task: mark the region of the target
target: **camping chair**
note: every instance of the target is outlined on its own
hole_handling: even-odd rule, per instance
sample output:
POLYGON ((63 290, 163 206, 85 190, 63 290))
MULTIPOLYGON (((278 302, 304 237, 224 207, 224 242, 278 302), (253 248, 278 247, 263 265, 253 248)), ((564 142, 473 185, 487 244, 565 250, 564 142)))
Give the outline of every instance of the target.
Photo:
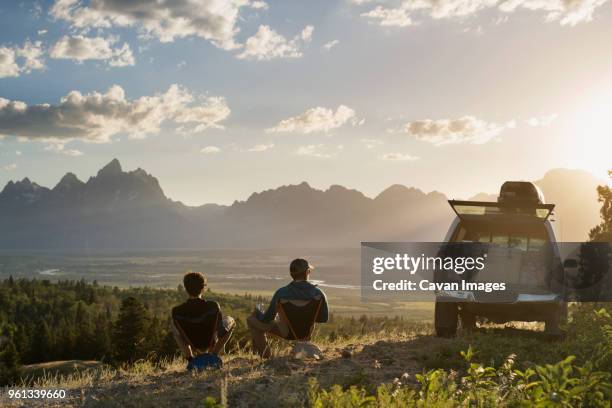
POLYGON ((312 357, 317 359, 322 357, 322 353, 318 347, 309 341, 314 330, 316 320, 323 302, 322 296, 311 300, 298 300, 280 299, 277 305, 277 308, 282 322, 288 326, 289 331, 286 336, 282 336, 287 340, 293 340, 296 342, 293 349, 294 356, 298 357, 303 356, 312 357))
POLYGON ((215 310, 204 314, 196 318, 177 315, 173 316, 173 322, 183 340, 191 349, 195 357, 188 366, 188 369, 196 368, 201 369, 211 366, 219 366, 222 364, 220 359, 216 355, 211 353, 217 339, 217 328, 220 315, 219 311, 215 310), (192 336, 187 336, 188 332, 192 336))

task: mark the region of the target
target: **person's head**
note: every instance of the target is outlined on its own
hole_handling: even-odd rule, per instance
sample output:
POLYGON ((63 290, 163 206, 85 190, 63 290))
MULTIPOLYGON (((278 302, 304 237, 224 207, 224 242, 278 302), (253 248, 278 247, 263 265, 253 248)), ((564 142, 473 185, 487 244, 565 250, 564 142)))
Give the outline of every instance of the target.
POLYGON ((189 272, 184 275, 183 281, 184 287, 190 297, 197 297, 201 295, 206 287, 207 283, 207 279, 202 273, 198 272, 189 272))
POLYGON ((307 280, 310 273, 314 268, 304 259, 298 258, 292 261, 290 265, 290 273, 293 280, 307 280))

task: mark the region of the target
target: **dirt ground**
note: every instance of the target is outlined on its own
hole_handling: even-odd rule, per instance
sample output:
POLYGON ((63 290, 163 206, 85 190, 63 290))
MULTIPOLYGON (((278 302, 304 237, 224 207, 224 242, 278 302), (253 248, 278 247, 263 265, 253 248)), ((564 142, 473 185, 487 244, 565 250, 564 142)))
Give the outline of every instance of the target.
POLYGON ((373 335, 357 341, 321 346, 324 356, 322 360, 298 360, 291 358, 287 349, 281 350, 277 356, 269 360, 263 360, 250 354, 225 357, 224 367, 220 370, 194 374, 185 371, 183 364, 179 361, 164 368, 135 368, 131 371, 86 375, 81 378, 66 382, 68 398, 62 401, 30 401, 22 402, 8 401, 9 406, 82 407, 202 407, 206 397, 214 397, 218 402, 225 401, 229 407, 288 407, 303 406, 306 399, 309 379, 314 376, 323 388, 333 384, 358 385, 375 388, 378 384, 399 379, 403 382, 413 382, 415 374, 423 371, 418 359, 423 350, 448 341, 430 336, 398 335, 391 339, 379 340, 373 335))

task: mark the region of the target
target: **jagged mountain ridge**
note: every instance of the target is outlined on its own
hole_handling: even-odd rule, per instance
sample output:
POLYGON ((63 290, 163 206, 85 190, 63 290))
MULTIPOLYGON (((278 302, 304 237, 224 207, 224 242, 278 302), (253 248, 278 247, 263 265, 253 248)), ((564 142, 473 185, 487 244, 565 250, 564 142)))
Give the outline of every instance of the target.
MULTIPOLYGON (((157 179, 142 169, 124 171, 115 158, 85 183, 69 172, 51 189, 40 186, 27 178, 7 184, 0 194, 0 230, 9 232, 0 236, 0 248, 40 249, 119 248, 127 249, 253 247, 335 247, 358 246, 360 241, 394 240, 437 241, 442 239, 453 214, 446 202, 446 196, 437 192, 425 193, 418 189, 399 185, 391 186, 372 199, 358 191, 334 184, 328 190, 316 190, 305 182, 254 193, 246 201, 236 201, 230 206, 210 204, 192 208, 166 197, 157 179)), ((549 173, 539 182, 544 190, 550 190, 573 211, 585 215, 576 217, 581 225, 571 228, 571 234, 583 234, 597 221, 595 187, 596 181, 574 171, 564 170, 549 173), (580 192, 592 191, 591 202, 568 201, 576 187, 559 188, 559 176, 581 185, 580 192)))

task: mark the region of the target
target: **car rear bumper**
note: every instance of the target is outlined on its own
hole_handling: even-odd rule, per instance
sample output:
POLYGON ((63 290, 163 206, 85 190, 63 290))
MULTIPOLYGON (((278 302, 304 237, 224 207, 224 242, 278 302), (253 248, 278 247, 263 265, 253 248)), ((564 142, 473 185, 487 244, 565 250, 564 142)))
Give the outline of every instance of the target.
POLYGON ((488 300, 477 299, 472 292, 458 292, 452 292, 438 293, 436 300, 438 302, 456 302, 462 312, 484 317, 496 323, 504 323, 510 321, 548 321, 558 318, 561 314, 564 304, 563 297, 558 294, 519 294, 513 299, 502 299, 493 297, 488 300))
POLYGON ((563 295, 552 293, 542 294, 512 293, 508 295, 500 294, 487 294, 483 298, 482 294, 469 291, 436 291, 437 300, 444 301, 474 302, 479 303, 556 303, 563 300, 563 295))

